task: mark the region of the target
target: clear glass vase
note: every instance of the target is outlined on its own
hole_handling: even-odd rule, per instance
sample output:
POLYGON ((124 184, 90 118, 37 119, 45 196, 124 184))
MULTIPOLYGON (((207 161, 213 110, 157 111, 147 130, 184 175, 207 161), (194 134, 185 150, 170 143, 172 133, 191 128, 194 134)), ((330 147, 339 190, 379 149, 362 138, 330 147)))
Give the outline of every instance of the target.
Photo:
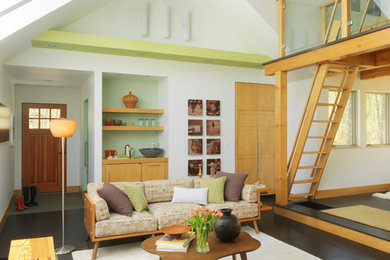
POLYGON ((196 252, 199 253, 204 254, 210 252, 210 249, 208 243, 208 237, 209 231, 205 229, 198 229, 200 230, 196 230, 197 235, 196 248, 196 252))

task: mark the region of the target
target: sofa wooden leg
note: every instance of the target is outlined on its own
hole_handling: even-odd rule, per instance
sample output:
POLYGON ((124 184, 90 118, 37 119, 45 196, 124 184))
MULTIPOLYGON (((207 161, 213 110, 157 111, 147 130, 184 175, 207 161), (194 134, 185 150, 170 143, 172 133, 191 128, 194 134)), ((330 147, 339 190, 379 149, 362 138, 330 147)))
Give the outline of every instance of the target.
POLYGON ((85 239, 87 242, 89 238, 89 234, 87 232, 85 239))
POLYGON ((95 243, 92 256, 92 260, 96 259, 98 249, 99 243, 100 242, 95 242, 95 243))
POLYGON ((256 234, 260 234, 260 232, 258 228, 257 221, 255 220, 253 220, 253 223, 256 234))

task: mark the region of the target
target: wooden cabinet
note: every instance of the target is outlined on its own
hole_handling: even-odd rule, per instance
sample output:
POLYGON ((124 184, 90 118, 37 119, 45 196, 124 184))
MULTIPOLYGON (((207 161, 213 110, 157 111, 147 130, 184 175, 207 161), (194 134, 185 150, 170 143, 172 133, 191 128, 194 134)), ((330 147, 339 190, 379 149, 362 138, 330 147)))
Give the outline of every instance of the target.
POLYGON ((168 158, 162 157, 158 158, 149 158, 131 159, 103 160, 103 164, 102 179, 103 182, 130 182, 152 180, 164 179, 168 179, 168 158))
POLYGON ((248 177, 245 182, 251 184, 259 181, 269 187, 274 191, 275 185, 275 143, 274 94, 274 85, 269 85, 246 83, 236 83, 236 173, 248 173, 248 177))
POLYGON ((110 182, 121 182, 130 181, 134 182, 141 181, 141 164, 137 163, 133 163, 129 164, 123 164, 111 165, 107 165, 106 169, 107 175, 107 181, 110 182))

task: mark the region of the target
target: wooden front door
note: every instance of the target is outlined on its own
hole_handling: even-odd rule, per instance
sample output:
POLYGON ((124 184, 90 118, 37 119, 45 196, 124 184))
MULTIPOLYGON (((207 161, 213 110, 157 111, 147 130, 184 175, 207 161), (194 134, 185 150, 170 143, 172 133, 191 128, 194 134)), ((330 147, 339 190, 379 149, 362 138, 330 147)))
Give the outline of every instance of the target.
MULTIPOLYGON (((33 185, 37 187, 38 192, 50 192, 61 191, 61 138, 53 137, 50 131, 50 120, 58 118, 66 118, 66 104, 30 104, 24 103, 22 106, 22 186, 29 186, 33 185)), ((66 151, 65 153, 65 173, 66 171, 66 151)), ((65 188, 66 186, 66 173, 65 175, 65 188)), ((65 152, 66 150, 66 142, 65 144, 65 152)))

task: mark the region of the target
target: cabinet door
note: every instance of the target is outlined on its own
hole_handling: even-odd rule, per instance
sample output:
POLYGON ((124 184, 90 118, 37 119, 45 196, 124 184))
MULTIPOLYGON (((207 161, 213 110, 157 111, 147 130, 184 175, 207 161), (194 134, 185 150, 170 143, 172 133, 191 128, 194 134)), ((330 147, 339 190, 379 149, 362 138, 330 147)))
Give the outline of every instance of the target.
POLYGON ((125 164, 111 165, 107 165, 107 176, 106 180, 110 182, 130 182, 141 181, 141 164, 137 163, 133 163, 135 164, 125 164))
POLYGON ((166 171, 167 163, 165 162, 157 162, 155 163, 142 163, 142 181, 153 180, 167 179, 167 169, 166 171))

